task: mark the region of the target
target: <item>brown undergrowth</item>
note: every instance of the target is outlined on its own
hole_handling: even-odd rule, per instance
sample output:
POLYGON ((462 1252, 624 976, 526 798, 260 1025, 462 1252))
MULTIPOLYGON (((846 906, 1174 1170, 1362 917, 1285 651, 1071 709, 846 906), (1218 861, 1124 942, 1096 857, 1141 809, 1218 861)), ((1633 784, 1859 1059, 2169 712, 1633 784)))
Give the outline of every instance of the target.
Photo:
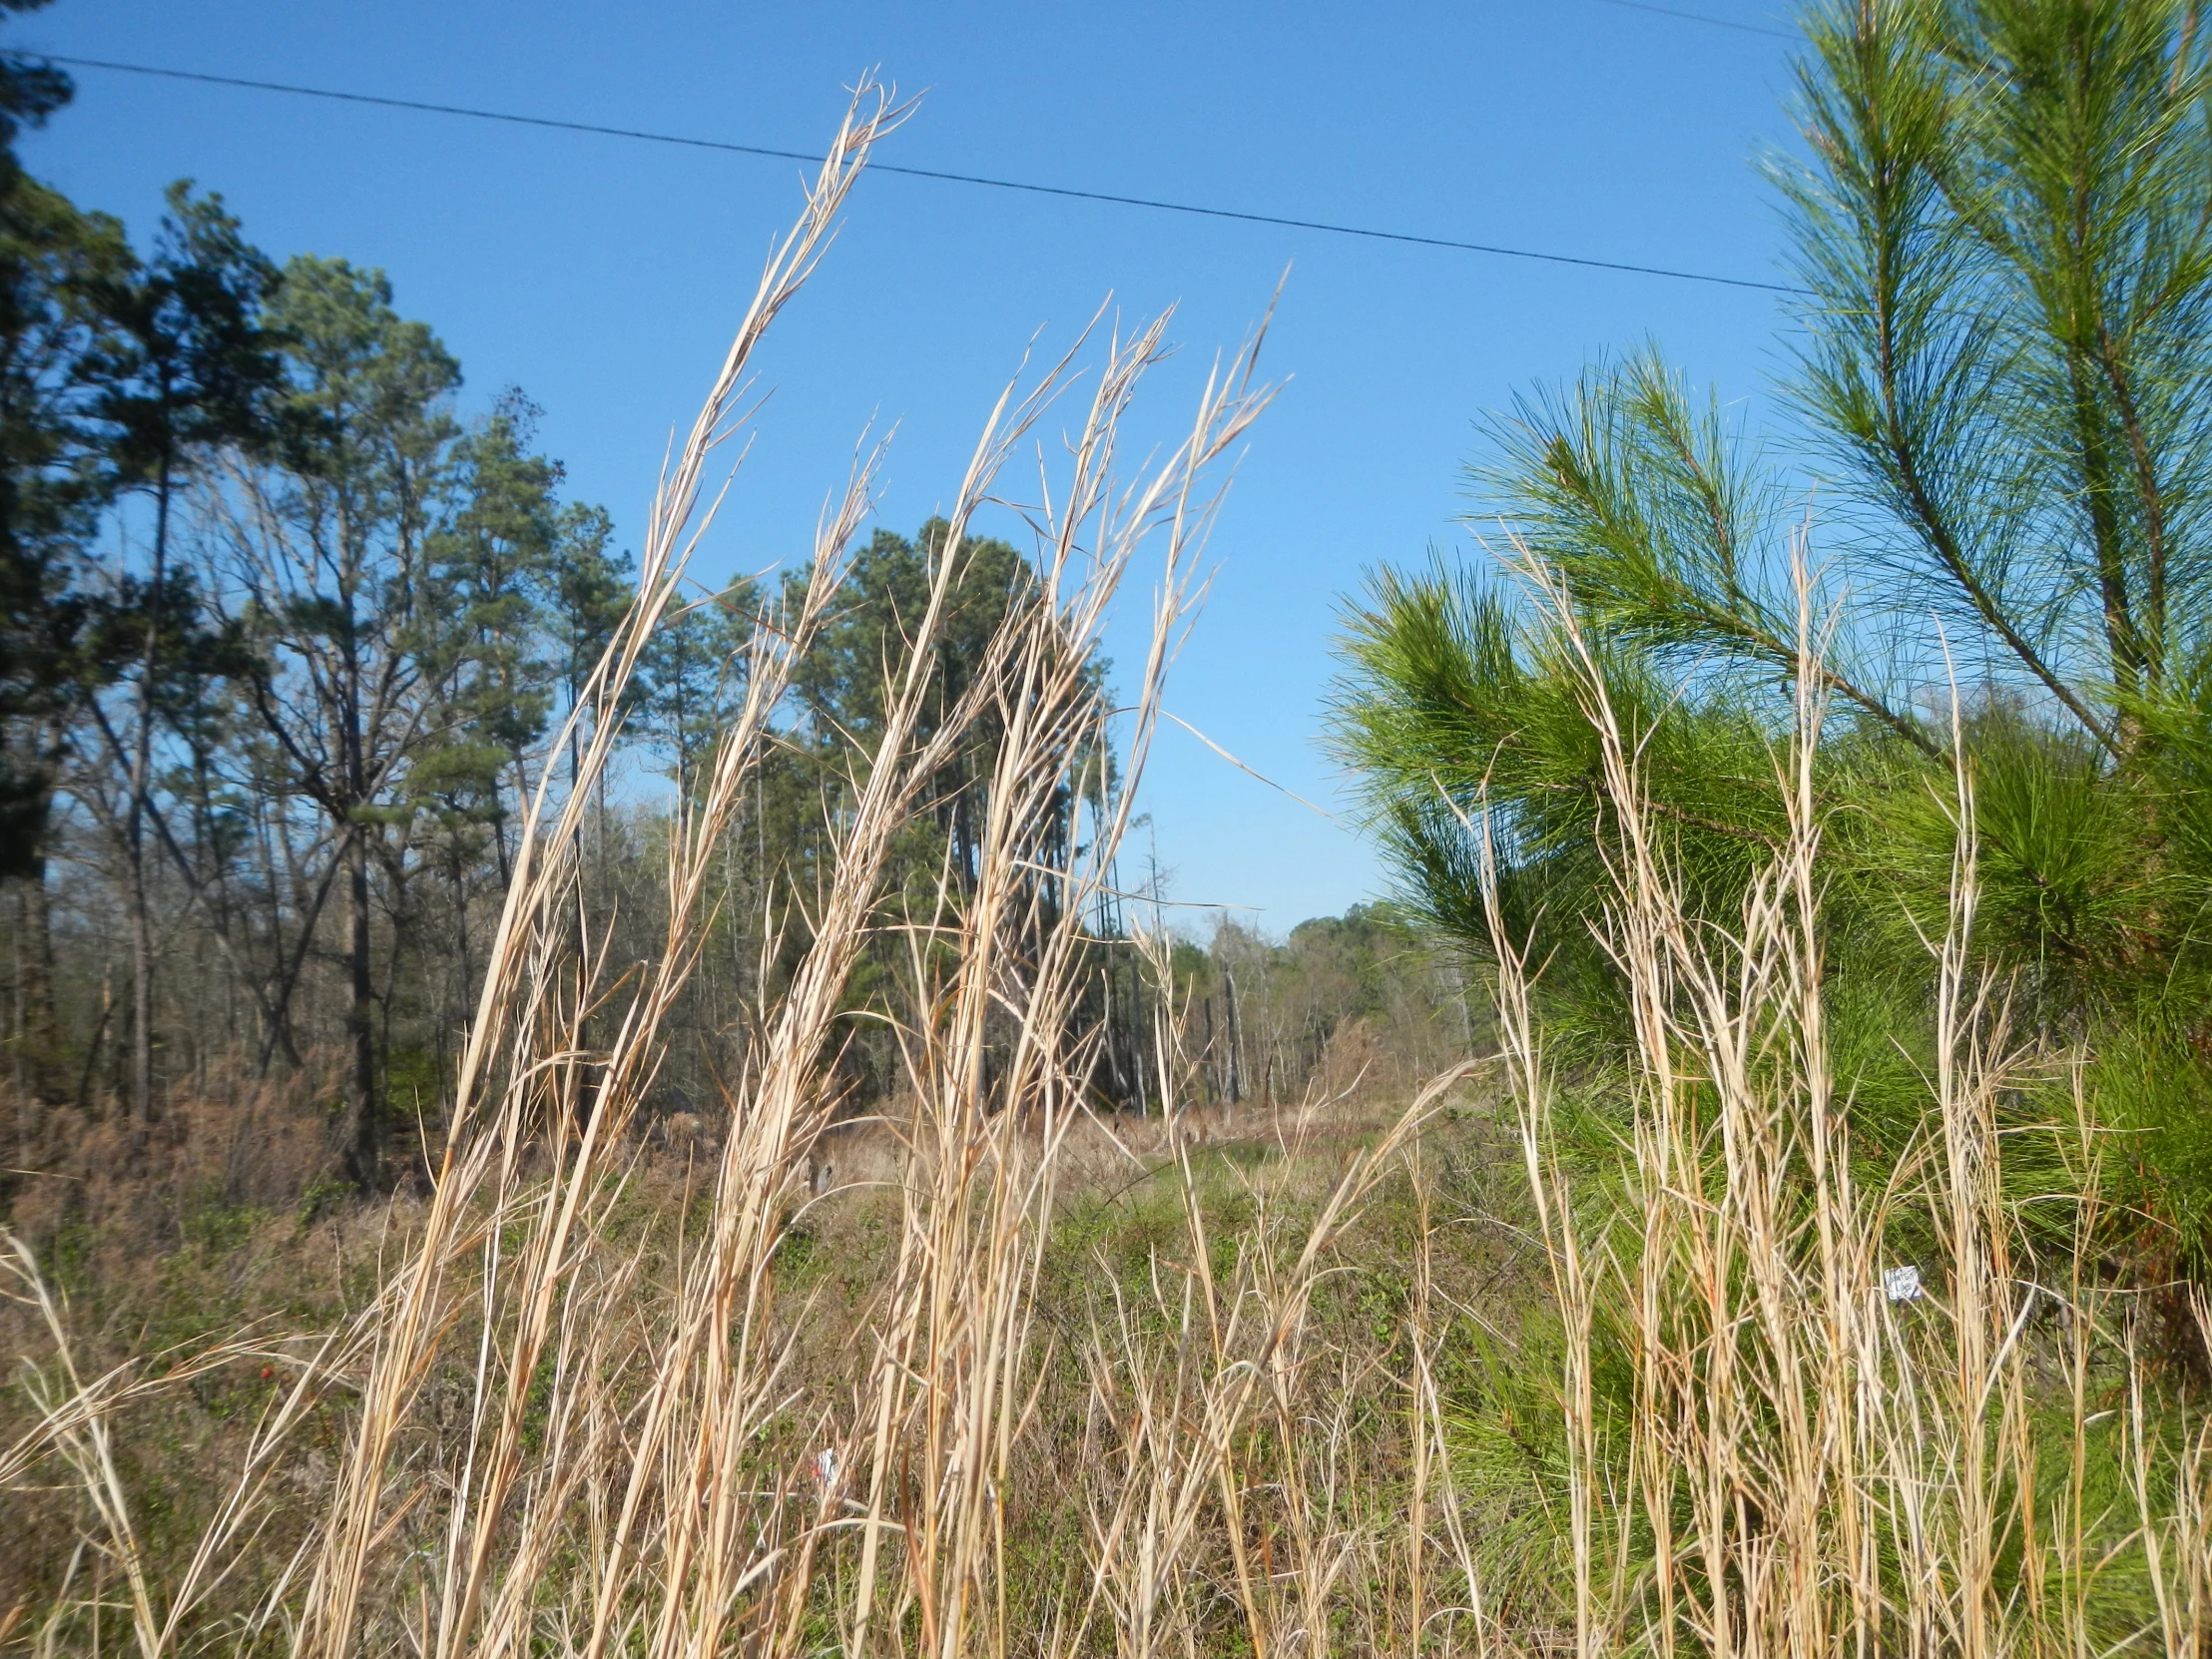
MULTIPOLYGON (((334 1183, 342 1137, 327 1100, 267 1091, 246 1100, 179 1102, 152 1137, 89 1136, 76 1163, 110 1163, 92 1207, 35 1201, 51 1189, 20 1185, 9 1220, 50 1281, 79 1375, 141 1389, 114 1404, 110 1445, 150 1576, 173 1583, 184 1572, 249 1456, 263 1411, 284 1396, 312 1349, 289 1335, 338 1329, 374 1296, 391 1263, 418 1244, 425 1203, 413 1190, 368 1204, 334 1183), (282 1182, 267 1167, 244 1189, 220 1183, 242 1134, 264 1134, 304 1154, 282 1182)), ((1290 1107, 1193 1110, 1174 1124, 1129 1115, 1084 1120, 1059 1143, 1060 1188, 1036 1295, 1045 1355, 1034 1413, 1018 1442, 1007 1519, 1028 1574, 1054 1564, 1081 1523, 1085 1487, 1109 1480, 1082 1354, 1087 1333, 1151 1295, 1156 1256, 1187 1257, 1183 1159, 1226 1237, 1266 1213, 1278 1228, 1307 1222, 1363 1148, 1390 1128, 1402 1102, 1379 1090, 1316 1091, 1290 1107)), ((895 1266, 909 1133, 895 1112, 829 1130, 784 1220, 775 1263, 794 1327, 787 1385, 810 1398, 835 1398, 865 1366, 865 1334, 895 1266)), ((129 1639, 128 1612, 83 1489, 67 1479, 19 1481, 4 1499, 13 1545, 0 1555, 0 1612, 16 1641, 74 1650, 129 1639)), ((1401 1392, 1417 1212, 1414 1192, 1400 1170, 1332 1248, 1314 1335, 1332 1392, 1350 1379, 1370 1406, 1401 1392)), ((1430 1293, 1436 1307, 1508 1309, 1533 1291, 1538 1264, 1495 1219, 1513 1199, 1508 1146, 1465 1091, 1426 1138, 1426 1223, 1456 1237, 1430 1293)), ((626 1194, 609 1232, 644 1253, 646 1281, 661 1283, 712 1201, 703 1184, 723 1141, 708 1119, 641 1121, 626 1151, 626 1194)), ((252 1616, 331 1496, 337 1457, 356 1403, 343 1388, 317 1402, 272 1491, 265 1528, 202 1616, 202 1636, 252 1616)), ((1382 1535, 1409 1474, 1403 1425, 1382 1410, 1339 1446, 1362 1497, 1362 1521, 1382 1535)), ((53 1370, 56 1343, 35 1304, 0 1303, 0 1350, 53 1370)), ((427 1422, 459 1438, 472 1385, 466 1367, 450 1366, 427 1386, 427 1422)), ((18 1384, 0 1398, 0 1444, 18 1443, 38 1430, 37 1395, 18 1384)), ((1285 1546, 1264 1523, 1253 1534, 1263 1565, 1285 1546)), ((1065 1586, 1024 1576, 1025 1603, 1065 1586)))

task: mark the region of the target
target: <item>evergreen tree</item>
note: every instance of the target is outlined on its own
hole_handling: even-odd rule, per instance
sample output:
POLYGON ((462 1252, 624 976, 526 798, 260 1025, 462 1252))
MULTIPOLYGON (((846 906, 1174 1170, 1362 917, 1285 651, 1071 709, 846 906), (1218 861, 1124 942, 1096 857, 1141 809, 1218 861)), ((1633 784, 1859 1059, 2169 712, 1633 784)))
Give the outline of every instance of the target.
POLYGON ((81 675, 75 649, 84 614, 81 562, 97 528, 104 486, 91 419, 92 391, 84 369, 97 337, 86 291, 129 263, 129 249, 114 221, 81 213, 61 195, 18 175, 0 182, 0 872, 25 875, 39 859, 59 754, 58 714, 71 702, 81 675))
POLYGON ((169 211, 150 262, 129 264, 87 285, 99 341, 80 370, 92 387, 91 413, 103 427, 99 452, 111 491, 141 491, 151 499, 153 516, 147 571, 126 581, 111 603, 131 613, 135 694, 122 738, 103 721, 122 780, 121 835, 132 922, 132 1100, 141 1122, 151 1117, 153 1089, 153 941, 148 889, 147 818, 158 811, 152 795, 158 687, 165 674, 165 653, 191 644, 199 622, 189 583, 180 588, 172 568, 172 538, 178 492, 223 446, 257 444, 265 434, 281 368, 261 310, 276 280, 274 266, 246 242, 219 197, 195 198, 187 181, 168 191, 169 211))
MULTIPOLYGON (((575 502, 562 508, 555 525, 547 618, 551 646, 567 710, 583 703, 587 681, 605 653, 634 595, 634 564, 629 555, 609 552, 614 536, 612 520, 603 507, 575 502)), ((586 734, 581 722, 571 732, 568 750, 569 776, 572 789, 580 775, 580 746, 586 734)))
POLYGON ((349 1163, 356 1180, 376 1177, 381 1130, 374 1011, 371 868, 387 827, 404 823, 407 774, 433 733, 438 707, 424 669, 424 643, 441 629, 430 543, 459 431, 447 408, 460 367, 425 325, 397 316, 383 276, 339 261, 297 257, 284 268, 268 319, 283 341, 286 376, 270 463, 240 470, 224 523, 226 577, 247 604, 242 619, 268 664, 250 686, 256 716, 289 766, 291 787, 320 811, 346 890, 347 1033, 354 1129, 349 1163))
POLYGON ((720 735, 734 717, 744 697, 745 648, 759 607, 758 589, 742 579, 720 591, 704 593, 671 610, 646 647, 630 726, 660 753, 680 794, 688 795, 697 788, 720 735))
MULTIPOLYGON (((74 85, 64 70, 48 61, 12 50, 0 49, 0 189, 13 183, 21 169, 13 147, 24 128, 41 128, 49 116, 66 106, 74 96, 74 85)), ((0 20, 44 9, 51 0, 0 0, 0 20)))
POLYGON ((527 753, 543 736, 552 704, 549 686, 551 664, 540 657, 553 593, 559 465, 524 448, 538 412, 517 393, 509 393, 480 428, 457 439, 450 454, 449 508, 429 537, 430 579, 437 595, 424 641, 424 656, 434 665, 441 705, 438 730, 418 769, 433 766, 445 791, 457 787, 477 801, 492 833, 503 887, 509 866, 509 788, 516 811, 526 802, 530 784, 527 753))
MULTIPOLYGON (((48 1093, 57 1042, 45 850, 70 714, 84 685, 101 671, 83 657, 89 598, 82 585, 84 557, 97 527, 103 487, 83 367, 96 339, 88 288, 128 265, 130 256, 120 226, 105 216, 82 213, 61 194, 27 177, 14 151, 15 140, 69 102, 72 84, 55 66, 0 50, 0 878, 13 886, 18 1017, 11 1041, 14 1082, 30 1094, 48 1093)), ((0 19, 38 8, 44 0, 0 0, 0 19)))
MULTIPOLYGON (((1940 931, 1950 869, 1950 686, 1963 695, 1965 754, 1975 775, 1982 940, 2019 992, 2018 1012, 2047 1042, 2087 1044, 2091 1106, 2141 1165, 2132 1199, 2177 1225, 2199 1262, 2212 1262, 2212 135, 2203 118, 2212 65, 2194 7, 2179 0, 1880 0, 1815 12, 1800 76, 1807 163, 1778 167, 1806 299, 1790 392, 1820 448, 1817 534, 1847 555, 1850 605, 1813 688, 1830 712, 1817 762, 1828 818, 1828 971, 1841 1081, 1871 1142, 1898 1148, 1911 1132, 1930 983, 1915 926, 1940 931)), ((1558 578, 1637 752, 1642 785, 1687 893, 1724 926, 1785 826, 1773 756, 1791 721, 1801 658, 1787 547, 1800 522, 1787 475, 1649 355, 1589 373, 1566 394, 1531 396, 1498 422, 1476 485, 1535 561, 1558 578)), ((1633 804, 1608 800, 1579 661, 1561 629, 1508 583, 1439 571, 1379 576, 1352 618, 1336 741, 1367 781, 1376 822, 1414 904, 1478 955, 1489 949, 1472 816, 1488 810, 1506 925, 1537 945, 1550 1017, 1596 1058, 1624 1030, 1621 978, 1598 942, 1613 823, 1633 804)), ((1814 598, 1819 613, 1845 597, 1841 580, 1814 598)))
MULTIPOLYGON (((853 561, 839 598, 837 616, 795 678, 795 693, 812 725, 822 752, 843 766, 847 746, 863 760, 871 752, 887 706, 887 673, 899 662, 926 609, 935 563, 948 556, 945 521, 932 518, 912 540, 880 528, 853 561)), ((918 732, 921 741, 933 737, 981 672, 992 637, 1009 615, 1035 600, 1037 580, 1018 550, 1001 540, 971 536, 956 553, 960 563, 939 625, 932 674, 918 732)), ((980 849, 975 808, 976 784, 988 776, 999 728, 995 711, 986 711, 961 749, 944 767, 927 806, 949 850, 960 889, 972 889, 980 849)))

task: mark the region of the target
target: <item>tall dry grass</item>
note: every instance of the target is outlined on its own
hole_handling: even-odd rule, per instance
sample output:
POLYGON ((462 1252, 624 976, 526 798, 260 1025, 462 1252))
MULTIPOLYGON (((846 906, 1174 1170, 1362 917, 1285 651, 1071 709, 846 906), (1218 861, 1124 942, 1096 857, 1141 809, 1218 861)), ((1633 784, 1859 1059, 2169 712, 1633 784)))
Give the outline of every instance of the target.
POLYGON ((1613 895, 1603 939, 1628 984, 1635 1057, 1610 1181, 1593 1182, 1562 1149, 1559 1096, 1530 1000, 1527 941, 1512 939, 1490 894, 1507 1062, 1561 1327, 1565 1617, 1578 1652, 2013 1654, 2212 1651, 2212 1424, 2152 1384, 2135 1349, 2136 1309, 2099 1278, 2095 1128, 2079 1117, 2037 1126, 2009 1108, 2067 1058, 2029 1050, 2008 1029, 2003 987, 1976 965, 1975 823, 1971 757, 1954 741, 1954 852, 1947 928, 1924 942, 1932 960, 1934 1055, 1920 1136, 1872 1182, 1827 1045, 1821 926, 1823 806, 1813 784, 1823 714, 1817 632, 1800 552, 1801 656, 1795 726, 1777 758, 1790 831, 1728 925, 1698 914, 1641 787, 1642 733, 1622 728, 1600 661, 1557 574, 1522 553, 1515 561, 1580 683, 1615 811, 1607 841, 1613 895), (1999 1178, 2013 1141, 2059 1139, 2074 1179, 2029 1201, 2069 1217, 2073 1244, 2054 1251, 1999 1178), (1908 1268, 1921 1277, 1889 1291, 1885 1275, 1908 1268))
MULTIPOLYGON (((1117 1127, 1085 1117, 1078 972, 1196 591, 1224 459, 1268 401, 1248 348, 1210 378, 1180 439, 1135 467, 1120 455, 1122 423, 1164 347, 1164 318, 1125 334, 1098 329, 999 400, 955 494, 929 605, 905 644, 796 970, 727 1065, 727 1122, 711 1162, 678 1191, 644 1168, 636 1127, 712 906, 714 860, 866 512, 878 454, 865 450, 822 516, 808 587, 749 647, 746 702, 672 835, 664 953, 617 963, 579 898, 578 836, 613 727, 594 720, 577 787, 532 812, 427 1201, 395 1208, 369 1302, 313 1342, 258 1334, 89 1377, 36 1261, 17 1251, 10 1270, 50 1334, 39 1424, 0 1458, 0 1480, 72 1478, 83 1494, 82 1573, 0 1633, 37 1651, 585 1656, 1320 1653, 2205 1653, 2212 1616, 2212 1441, 2128 1354, 2128 1308, 2096 1282, 2088 1251, 2040 1261, 2000 1189, 2000 1096, 2027 1057, 2007 1043, 2000 989, 1975 975, 1971 777, 1960 769, 1953 915, 1934 952, 1938 1033, 1925 1137, 1884 1184, 1865 1185, 1823 1038, 1814 701, 1779 763, 1792 783, 1793 830, 1732 929, 1694 920, 1648 814, 1620 815, 1609 939, 1632 985, 1637 1053, 1615 1165, 1594 1174, 1557 1132, 1564 1080, 1548 1068, 1521 957, 1500 933, 1501 1097, 1515 1106, 1528 1182, 1522 1236, 1549 1277, 1547 1304, 1486 1305, 1468 1273, 1485 1217, 1438 1214, 1456 1069, 1374 1124, 1290 1113, 1265 1159, 1232 1166, 1191 1141, 1173 1064, 1154 1081, 1166 1121, 1135 1197, 1084 1175, 1117 1127), (905 1111, 881 1192, 843 1199, 882 1242, 852 1301, 793 1267, 818 1199, 807 1176, 832 1105, 833 1031, 863 939, 886 926, 906 944, 905 1111), (116 1436, 149 1393, 242 1361, 278 1376, 209 1523, 182 1554, 151 1551, 116 1436), (963 703, 931 733, 923 719, 933 639, 965 529, 1055 408, 1074 428, 1033 491, 1039 593, 1012 613, 963 703), (891 846, 964 728, 987 711, 1001 735, 981 797, 984 850, 974 890, 889 903, 891 846), (1084 667, 1139 560, 1152 574, 1152 639, 1121 731, 1124 784, 1066 848, 1031 833, 1056 792, 1085 789, 1110 717, 1084 667), (1891 1305, 1881 1275, 1903 1238, 1927 1240, 1928 1297, 1891 1305), (1090 1225, 1125 1211, 1153 1229, 1119 1259, 1090 1225), (1501 1477, 1498 1441, 1536 1449, 1501 1477)), ((758 290, 702 413, 666 472, 644 547, 640 596, 589 690, 613 710, 713 511, 704 491, 763 333, 822 257, 854 177, 903 111, 865 87, 758 290)), ((1585 678, 1614 801, 1638 803, 1638 734, 1621 730, 1565 594, 1530 570, 1585 678)))

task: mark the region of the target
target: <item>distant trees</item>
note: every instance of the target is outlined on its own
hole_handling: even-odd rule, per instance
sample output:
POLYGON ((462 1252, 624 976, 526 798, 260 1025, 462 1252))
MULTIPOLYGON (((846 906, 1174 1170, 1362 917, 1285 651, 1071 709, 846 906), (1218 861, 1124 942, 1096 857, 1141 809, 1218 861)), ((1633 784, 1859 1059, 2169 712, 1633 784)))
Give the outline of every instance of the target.
MULTIPOLYGON (((229 1053, 261 1069, 342 1052, 346 1166, 357 1181, 377 1181, 395 1107, 434 1109, 510 873, 523 805, 541 785, 574 787, 584 735, 618 722, 634 773, 663 774, 686 803, 738 705, 763 595, 755 579, 701 590, 667 616, 620 706, 577 709, 631 595, 631 568, 603 508, 561 500, 562 468, 535 447, 536 409, 512 390, 472 422, 457 412, 461 366, 426 325, 399 314, 384 276, 337 259, 267 260, 217 199, 179 185, 152 250, 141 259, 117 228, 26 185, 17 206, 46 240, 22 242, 16 334, 5 755, 19 789, 10 896, 27 920, 8 965, 12 1079, 24 1100, 91 1102, 116 1089, 142 1125, 156 1114, 165 1080, 229 1053), (580 713, 566 754, 553 752, 554 720, 580 713), (56 883, 43 861, 58 849, 73 874, 56 883)), ((815 883, 869 764, 884 716, 884 676, 902 661, 946 533, 935 521, 911 540, 882 530, 857 560, 777 721, 778 746, 728 832, 717 949, 686 993, 706 1077, 802 945, 815 883)), ((907 965, 899 907, 949 874, 954 903, 975 886, 982 830, 977 809, 1006 705, 962 728, 892 861, 881 940, 854 977, 844 1076, 863 1099, 889 1076, 883 1023, 907 965)), ((930 673, 920 741, 930 742, 980 676, 1000 625, 1040 599, 1030 565, 1009 543, 970 541, 930 673)), ((619 792, 594 804, 592 928, 613 928, 640 958, 653 952, 650 895, 667 830, 659 801, 619 792)), ((1044 866, 1114 782, 1102 753, 1023 830, 1044 866)))
MULTIPOLYGON (((325 966, 337 966, 354 1174, 375 1176, 393 1033, 454 1025, 466 1003, 472 889, 504 880, 516 804, 542 777, 550 716, 577 695, 629 594, 605 512, 559 500, 560 467, 531 448, 533 409, 514 393, 473 424, 454 412, 461 368, 426 326, 397 314, 384 276, 342 261, 299 257, 279 269, 250 244, 219 198, 180 184, 144 257, 110 218, 85 213, 23 173, 10 147, 0 161, 0 871, 11 910, 6 1037, 11 1081, 25 1098, 81 1098, 112 1073, 140 1123, 157 1110, 163 1022, 205 1057, 228 1041, 253 1064, 297 1063, 319 1042, 325 966), (411 950, 463 963, 433 1008, 409 987, 411 950), (179 945, 214 969, 165 996, 156 969, 179 945), (438 920, 421 903, 419 874, 433 861, 448 878, 438 920), (78 876, 58 887, 49 862, 58 850, 78 876), (301 995, 313 984, 316 1015, 301 1029, 301 995)), ((67 102, 69 82, 51 67, 0 54, 0 135, 8 141, 67 102)))
POLYGON ((252 446, 264 439, 281 367, 261 309, 276 284, 276 271, 248 244, 218 198, 196 199, 182 182, 169 191, 170 209, 149 262, 126 259, 80 284, 91 311, 96 340, 77 370, 91 390, 90 417, 102 427, 98 449, 104 495, 138 491, 151 499, 153 522, 145 570, 123 576, 110 598, 121 646, 128 645, 130 693, 122 721, 110 721, 96 700, 93 713, 118 774, 123 799, 115 820, 129 888, 132 971, 132 1103, 142 1123, 152 1116, 153 927, 147 865, 157 707, 165 682, 173 693, 180 684, 175 668, 197 656, 208 666, 200 595, 189 573, 173 572, 171 557, 179 494, 226 447, 252 446))
MULTIPOLYGON (((10 155, 0 173, 0 877, 10 911, 3 1035, 23 1163, 35 1162, 43 1107, 123 1101, 142 1130, 177 1080, 222 1063, 333 1075, 346 1170, 364 1185, 386 1178, 387 1134, 401 1115, 434 1114, 468 1019, 532 795, 577 787, 582 743, 618 728, 624 767, 592 805, 578 933, 619 960, 651 960, 668 842, 746 695, 750 644, 774 619, 763 584, 807 581, 806 570, 694 586, 656 630, 621 700, 587 707, 592 673, 632 599, 633 569, 605 509, 563 499, 563 467, 538 449, 536 409, 514 388, 464 415, 461 365, 427 324, 401 314, 384 274, 337 258, 268 259, 219 197, 179 183, 149 247, 23 176, 10 155)), ((727 821, 707 952, 672 1017, 671 1092, 697 1096, 740 1059, 757 1012, 802 954, 825 873, 884 735, 887 675, 902 671, 936 572, 951 558, 960 571, 934 635, 916 744, 936 746, 932 775, 887 861, 875 932, 850 980, 837 1072, 853 1103, 879 1099, 896 1073, 896 1034, 926 928, 954 923, 979 884, 988 786, 1004 734, 1034 690, 1008 684, 974 707, 1007 624, 1053 626, 1035 569, 1011 543, 975 536, 954 550, 936 519, 910 537, 880 529, 854 560, 772 725, 773 749, 727 821)), ((1084 749, 999 845, 1039 950, 1069 901, 1051 873, 1118 787, 1112 755, 1084 749)), ((1077 1026, 1097 1036, 1099 1097, 1148 1104, 1157 1002, 1109 907, 1092 918, 1097 967, 1077 1026)), ((0 131, 42 118, 67 98, 67 80, 0 53, 0 131)), ((1269 973, 1254 971, 1268 1054, 1312 1056, 1320 1023, 1278 1042, 1269 973)), ((1103 662, 1076 664, 1077 702, 1106 696, 1103 662)))
POLYGON ((1412 1089, 1470 1052, 1474 1021, 1459 956, 1394 909, 1357 904, 1342 916, 1303 920, 1279 940, 1224 916, 1205 945, 1178 943, 1172 967, 1183 1045, 1204 1094, 1224 1104, 1291 1105, 1306 1099, 1311 1083, 1398 1092, 1412 1089), (1341 1075, 1320 1076, 1334 1049, 1342 1049, 1341 1075))
POLYGON ((719 592, 697 593, 669 616, 648 644, 630 718, 631 729, 657 753, 680 795, 688 795, 699 787, 701 769, 743 697, 743 653, 760 599, 753 583, 742 580, 719 592))
MULTIPOLYGON (((17 1081, 55 1060, 58 1041, 46 859, 48 831, 67 747, 68 714, 84 676, 80 659, 90 603, 79 587, 80 565, 97 525, 102 496, 87 416, 88 386, 80 370, 95 337, 85 288, 126 262, 130 251, 114 220, 81 213, 61 195, 26 176, 14 152, 16 138, 66 104, 74 89, 55 67, 0 53, 0 876, 13 884, 11 1066, 17 1081)), ((0 0, 0 18, 36 8, 40 0, 0 0)))

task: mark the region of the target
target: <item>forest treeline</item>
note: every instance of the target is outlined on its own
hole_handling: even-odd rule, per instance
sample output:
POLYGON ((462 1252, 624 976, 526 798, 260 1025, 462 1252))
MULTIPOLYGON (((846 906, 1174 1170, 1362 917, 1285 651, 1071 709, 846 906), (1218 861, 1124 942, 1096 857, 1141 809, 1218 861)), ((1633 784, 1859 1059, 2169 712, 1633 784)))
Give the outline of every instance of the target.
MULTIPOLYGON (((52 67, 0 57, 8 147, 0 172, 0 872, 6 888, 5 1067, 22 1164, 39 1159, 44 1109, 119 1110, 144 1125, 169 1094, 226 1068, 307 1075, 342 1098, 347 1170, 373 1181, 389 1127, 435 1117, 471 1012, 533 791, 566 791, 599 727, 618 729, 630 784, 592 792, 585 889, 596 935, 616 960, 649 958, 668 837, 746 692, 747 643, 806 582, 806 570, 693 590, 657 630, 618 704, 596 707, 586 685, 633 594, 633 566, 604 507, 567 498, 562 465, 538 448, 535 407, 513 387, 464 415, 462 366, 429 324, 403 315, 382 273, 339 257, 265 255, 218 194, 181 181, 148 244, 24 173, 12 140, 65 105, 70 82, 52 67)), ((809 905, 883 719, 885 673, 924 606, 946 528, 934 520, 911 538, 880 530, 858 554, 777 717, 778 742, 729 834, 710 945, 678 1013, 663 1095, 678 1108, 708 1100, 743 1053, 754 1013, 807 943, 809 905)), ((1297 1094, 1341 1021, 1382 1008, 1375 963, 1419 955, 1409 934, 1379 952, 1381 920, 1353 917, 1344 942, 1307 929, 1279 947, 1230 925, 1213 952, 1180 945, 1174 976, 1209 1023, 1193 1028, 1210 1086, 1225 1101, 1297 1094)), ((855 1105, 884 1097, 896 1072, 896 1035, 864 1013, 891 993, 899 896, 972 889, 978 848, 975 797, 996 738, 988 714, 962 736, 900 849, 877 970, 856 977, 837 1076, 855 1105)), ((1157 1092, 1154 1009, 1163 985, 1111 901, 1100 907, 1089 1021, 1102 1100, 1141 1107, 1157 1092)), ((934 651, 925 740, 969 685, 1009 611, 1036 599, 1032 566, 1008 543, 969 537, 934 651)), ((1103 752, 1032 828, 1044 865, 1117 782, 1103 752)), ((1461 1004, 1422 956, 1423 1023, 1461 1004)))

